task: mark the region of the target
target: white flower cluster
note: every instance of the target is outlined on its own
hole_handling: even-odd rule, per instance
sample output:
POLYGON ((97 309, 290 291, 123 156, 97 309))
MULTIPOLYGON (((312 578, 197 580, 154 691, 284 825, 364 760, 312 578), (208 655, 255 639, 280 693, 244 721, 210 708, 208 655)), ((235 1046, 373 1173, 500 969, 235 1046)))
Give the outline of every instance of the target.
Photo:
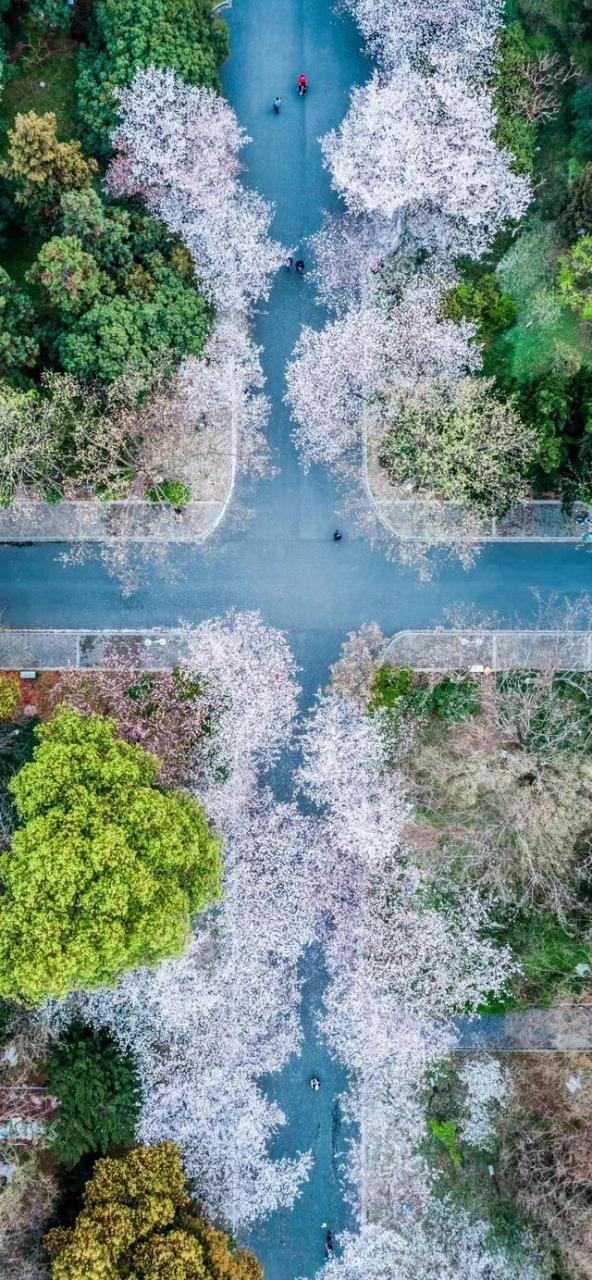
POLYGON ((342 217, 330 216, 314 239, 320 297, 340 315, 319 334, 305 328, 289 365, 287 399, 296 423, 295 438, 305 462, 337 463, 358 438, 368 403, 386 384, 396 390, 426 378, 453 379, 478 370, 480 354, 461 325, 455 346, 440 313, 442 291, 454 280, 455 262, 461 256, 481 257, 507 223, 522 218, 532 195, 529 183, 513 171, 511 154, 497 147, 490 79, 494 40, 503 16, 500 0, 451 0, 450 4, 421 0, 347 0, 379 65, 367 85, 353 89, 349 111, 339 127, 321 138, 324 161, 346 208, 342 217), (426 286, 431 292, 431 303, 409 314, 409 299, 418 293, 425 298, 426 286), (406 334, 408 359, 400 364, 397 337, 406 334), (393 273, 407 279, 406 287, 392 290, 393 262, 401 263, 393 273), (425 265, 409 279, 409 265, 420 252, 425 265), (425 359, 426 346, 437 349, 432 369, 425 359))

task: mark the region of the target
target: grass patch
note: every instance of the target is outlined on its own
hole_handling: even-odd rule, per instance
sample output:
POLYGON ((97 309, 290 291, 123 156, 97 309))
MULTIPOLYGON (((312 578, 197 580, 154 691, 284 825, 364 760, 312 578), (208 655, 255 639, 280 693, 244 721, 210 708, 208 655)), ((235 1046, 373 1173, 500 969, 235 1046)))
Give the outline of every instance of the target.
POLYGON ((67 37, 50 40, 33 33, 29 23, 29 30, 25 25, 21 40, 17 42, 17 48, 24 44, 24 50, 18 62, 14 64, 14 73, 4 88, 0 109, 0 153, 5 154, 7 132, 17 114, 32 111, 38 114, 54 113, 57 121, 57 132, 60 140, 68 140, 75 136, 74 120, 75 98, 75 54, 78 46, 67 37))

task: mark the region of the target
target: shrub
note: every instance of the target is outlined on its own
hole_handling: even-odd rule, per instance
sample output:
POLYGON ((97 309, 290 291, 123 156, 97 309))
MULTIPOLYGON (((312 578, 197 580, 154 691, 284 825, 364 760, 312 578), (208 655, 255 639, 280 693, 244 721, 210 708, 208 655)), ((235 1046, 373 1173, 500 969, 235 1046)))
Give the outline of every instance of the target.
POLYGON ((455 680, 444 676, 425 697, 425 710, 433 714, 438 718, 445 721, 462 721, 478 713, 481 705, 478 685, 471 678, 455 680))
POLYGON ((121 1052, 106 1032, 93 1030, 80 1023, 73 1023, 64 1039, 55 1046, 47 1067, 47 1085, 51 1094, 59 1100, 59 1110, 52 1128, 52 1149, 56 1160, 67 1168, 72 1168, 88 1153, 106 1154, 111 1147, 127 1147, 133 1144, 139 1100, 139 1082, 133 1065, 121 1052))
POLYGON ((479 341, 487 345, 495 335, 511 327, 516 320, 517 310, 516 304, 511 295, 502 291, 496 276, 492 273, 485 273, 474 283, 467 281, 458 283, 444 297, 442 308, 442 318, 453 320, 456 324, 465 319, 477 325, 479 341))
POLYGON ((183 509, 191 503, 192 499, 192 491, 188 486, 179 481, 164 480, 157 485, 152 487, 148 492, 148 498, 150 502, 157 503, 163 501, 167 501, 176 509, 183 509))
POLYGON ((14 834, 10 852, 0 855, 0 873, 4 890, 0 900, 0 994, 30 1006, 80 987, 91 988, 114 982, 126 969, 179 954, 188 938, 191 916, 220 895, 219 841, 210 833, 202 807, 188 793, 160 791, 156 784, 159 766, 155 757, 116 738, 111 720, 62 708, 50 722, 36 729, 38 742, 32 762, 25 765, 9 784, 21 826, 14 834))
POLYGON ((372 682, 369 706, 370 712, 374 712, 380 708, 394 709, 399 707, 407 701, 411 694, 413 681, 413 670, 409 668, 398 668, 386 664, 379 667, 372 682))
POLYGON ((8 720, 12 719, 20 705, 22 698, 21 686, 18 680, 15 676, 0 674, 0 720, 8 720))

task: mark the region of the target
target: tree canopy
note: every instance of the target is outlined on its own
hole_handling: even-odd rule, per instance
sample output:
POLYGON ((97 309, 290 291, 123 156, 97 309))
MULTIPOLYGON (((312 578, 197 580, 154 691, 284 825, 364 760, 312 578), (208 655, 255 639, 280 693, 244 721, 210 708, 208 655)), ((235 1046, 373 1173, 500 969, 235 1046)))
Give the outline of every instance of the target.
POLYGON ((47 1070, 47 1085, 50 1092, 60 1102, 57 1117, 52 1126, 52 1149, 57 1162, 69 1168, 74 1167, 85 1154, 97 1152, 104 1155, 114 1146, 125 1147, 134 1142, 136 1116, 139 1103, 139 1081, 133 1065, 104 1030, 95 1031, 81 1023, 74 1022, 70 1027, 66 1036, 55 1045, 47 1070))
POLYGON ((125 970, 181 953, 188 936, 191 915, 215 899, 220 893, 220 856, 218 839, 210 832, 202 807, 184 791, 165 792, 157 788, 158 760, 140 747, 116 739, 112 720, 61 708, 50 722, 37 728, 35 758, 21 769, 9 785, 21 825, 15 832, 10 851, 0 856, 0 875, 4 891, 0 901, 0 994, 34 1006, 51 996, 62 997, 73 988, 91 988, 115 981, 125 970))
POLYGON ((100 1159, 85 1190, 83 1207, 72 1229, 56 1228, 48 1233, 45 1242, 51 1261, 51 1280, 79 1280, 83 1274, 89 1280, 115 1280, 132 1276, 137 1280, 262 1280, 263 1271, 254 1254, 247 1250, 234 1248, 227 1234, 212 1227, 201 1217, 188 1195, 178 1150, 174 1144, 166 1142, 152 1148, 136 1147, 122 1159, 100 1159))

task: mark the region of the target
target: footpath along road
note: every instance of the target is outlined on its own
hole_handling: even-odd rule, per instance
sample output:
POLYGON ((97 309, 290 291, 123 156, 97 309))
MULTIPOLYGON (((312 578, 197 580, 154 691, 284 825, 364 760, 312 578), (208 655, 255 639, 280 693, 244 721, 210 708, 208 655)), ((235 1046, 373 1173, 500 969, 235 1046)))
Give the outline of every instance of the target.
MULTIPOLYGON (((374 618, 387 634, 446 623, 446 608, 470 610, 499 627, 533 626, 539 610, 532 588, 545 600, 554 595, 575 599, 590 583, 591 563, 584 548, 568 544, 488 544, 471 573, 454 566, 441 566, 430 583, 421 585, 415 572, 388 561, 380 550, 351 535, 339 515, 340 494, 332 478, 318 468, 304 475, 291 444, 289 416, 282 402, 285 366, 303 323, 319 326, 323 320, 307 280, 282 272, 256 326, 273 407, 270 437, 278 473, 234 497, 254 510, 252 518, 243 526, 229 514, 207 546, 175 545, 164 568, 156 566, 134 595, 126 600, 99 561, 63 569, 51 544, 0 547, 0 597, 3 626, 139 629, 197 622, 230 609, 259 609, 265 622, 285 629, 302 669, 303 705, 309 705, 318 686, 324 683, 346 632, 374 618), (331 534, 337 523, 344 529, 343 541, 334 545, 331 534)), ((307 259, 305 239, 319 227, 322 210, 336 205, 322 164, 317 138, 345 115, 351 85, 367 76, 357 32, 346 19, 333 13, 330 0, 237 0, 229 16, 232 53, 224 74, 225 92, 254 141, 246 153, 249 169, 245 179, 276 203, 275 235, 307 259), (310 97, 299 101, 295 91, 296 76, 303 70, 310 76, 310 97), (279 118, 271 110, 276 93, 284 100, 279 118)), ((286 1280, 313 1275, 324 1259, 324 1222, 337 1233, 347 1221, 347 1209, 337 1175, 343 1140, 337 1098, 345 1080, 314 1034, 314 1015, 320 1004, 323 978, 321 966, 311 962, 304 979, 304 1053, 268 1085, 287 1115, 289 1124, 278 1135, 274 1153, 280 1156, 312 1145, 316 1159, 312 1176, 291 1213, 277 1213, 250 1237, 264 1264, 267 1280, 286 1280), (318 1094, 307 1086, 312 1073, 323 1079, 318 1094)))

